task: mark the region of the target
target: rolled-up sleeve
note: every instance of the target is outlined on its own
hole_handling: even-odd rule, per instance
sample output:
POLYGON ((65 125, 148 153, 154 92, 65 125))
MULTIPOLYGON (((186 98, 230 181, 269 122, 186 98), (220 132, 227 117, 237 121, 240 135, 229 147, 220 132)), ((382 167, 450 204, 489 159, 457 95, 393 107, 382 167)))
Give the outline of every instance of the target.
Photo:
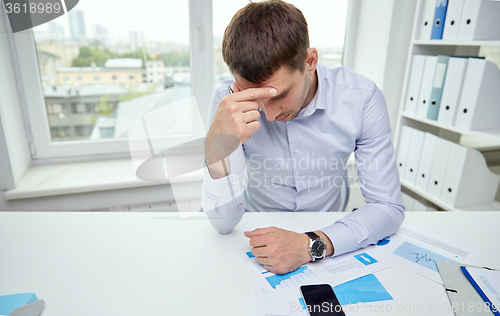
POLYGON ((374 85, 373 90, 368 94, 364 105, 361 132, 356 142, 355 155, 357 165, 358 181, 366 204, 354 212, 337 221, 332 225, 321 229, 330 239, 334 247, 334 256, 365 247, 395 233, 403 222, 405 209, 401 197, 401 186, 397 167, 395 150, 391 141, 392 130, 390 124, 386 103, 381 91, 374 85))

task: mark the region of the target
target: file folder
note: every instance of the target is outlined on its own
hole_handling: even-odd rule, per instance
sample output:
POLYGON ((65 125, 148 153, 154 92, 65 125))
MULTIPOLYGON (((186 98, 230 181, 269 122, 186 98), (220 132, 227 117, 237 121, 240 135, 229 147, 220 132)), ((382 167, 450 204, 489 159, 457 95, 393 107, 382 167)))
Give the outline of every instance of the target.
POLYGON ((428 107, 427 118, 436 121, 438 116, 441 100, 444 85, 447 71, 448 63, 450 56, 439 55, 437 61, 437 62, 430 99, 430 103, 428 107))
POLYGON ((443 182, 445 178, 446 169, 449 162, 449 158, 452 142, 449 141, 442 138, 438 138, 435 151, 429 185, 428 184, 427 193, 439 199, 440 197, 443 186, 443 182))
POLYGON ((428 109, 429 101, 431 95, 433 83, 434 76, 437 62, 437 56, 426 56, 424 71, 422 77, 421 86, 420 88, 419 99, 417 107, 417 115, 421 116, 426 117, 428 109))
POLYGON ((415 129, 413 129, 411 135, 411 142, 410 148, 408 154, 406 166, 403 177, 405 181, 406 181, 414 186, 416 181, 417 175, 417 171, 418 167, 421 157, 422 148, 424 140, 425 132, 415 129))
POLYGON ((500 272, 489 268, 471 267, 462 266, 460 267, 464 274, 470 282, 480 296, 484 301, 490 308, 494 315, 500 316, 500 296, 497 291, 500 291, 500 272))
POLYGON ((424 2, 421 18, 421 21, 419 31, 419 39, 424 40, 430 40, 433 26, 433 22, 436 8, 436 0, 423 0, 424 2))
POLYGON ((408 155, 411 143, 412 128, 403 124, 401 131, 398 149, 397 162, 398 169, 400 178, 404 178, 404 173, 406 166, 408 155))
POLYGON ((412 59, 412 66, 411 66, 408 90, 405 107, 405 112, 415 114, 416 112, 421 82, 425 64, 425 60, 426 56, 424 55, 414 55, 412 59))
POLYGON ((463 84, 468 62, 468 58, 459 58, 451 57, 448 62, 448 66, 439 109, 437 121, 451 125, 453 126, 462 91, 463 84))
POLYGON ((437 0, 436 2, 435 13, 433 22, 433 26, 431 34, 431 39, 441 40, 442 39, 445 22, 445 20, 447 12, 448 0, 437 0))
MULTIPOLYGON (((468 306, 469 302, 473 302, 474 306, 484 306, 484 302, 483 300, 471 284, 460 268, 461 266, 472 267, 477 267, 472 265, 467 265, 462 263, 436 260, 435 262, 443 282, 445 290, 452 306, 460 307, 464 306, 468 306)), ((492 312, 484 309, 480 310, 476 309, 470 310, 466 308, 456 308, 455 315, 460 316, 469 316, 484 315, 495 316, 492 312)))
POLYGON ((457 40, 459 31, 462 13, 464 2, 466 0, 449 0, 446 15, 442 39, 445 40, 457 40))
POLYGON ((17 294, 4 295, 0 296, 0 315, 19 316, 38 316, 42 311, 45 304, 44 300, 38 299, 34 293, 19 293, 17 294))
POLYGON ((425 192, 426 192, 428 187, 431 175, 433 162, 438 139, 436 135, 429 133, 425 133, 422 149, 422 153, 417 171, 416 183, 415 186, 425 192))
POLYGON ((494 63, 484 59, 470 58, 466 70, 462 93, 454 124, 457 126, 472 130, 491 129, 500 128, 500 71, 494 63))
POLYGON ((446 168, 445 177, 440 198, 442 202, 453 207, 462 207, 493 203, 500 183, 500 176, 493 173, 487 166, 485 158, 478 150, 469 148, 453 143, 451 143, 450 157, 446 168))
POLYGON ((465 0, 461 18, 458 40, 500 40, 500 1, 484 0, 465 0))

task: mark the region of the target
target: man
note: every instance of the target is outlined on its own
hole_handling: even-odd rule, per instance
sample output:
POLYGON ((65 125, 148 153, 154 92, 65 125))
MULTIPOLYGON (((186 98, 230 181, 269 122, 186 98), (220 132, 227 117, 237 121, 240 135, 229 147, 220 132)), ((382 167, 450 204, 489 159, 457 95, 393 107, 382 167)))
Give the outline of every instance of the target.
POLYGON ((341 203, 340 193, 347 176, 346 162, 353 151, 358 165, 358 177, 366 204, 351 214, 325 228, 304 234, 273 227, 246 232, 258 262, 271 272, 281 274, 289 272, 312 260, 318 260, 327 255, 338 255, 372 244, 397 231, 404 218, 404 207, 401 200, 399 176, 395 162, 395 153, 391 140, 392 131, 383 95, 373 82, 344 67, 330 69, 318 63, 318 50, 309 47, 307 23, 300 10, 280 0, 272 0, 249 4, 236 13, 225 31, 222 50, 224 59, 234 76, 234 80, 225 80, 213 95, 210 112, 211 127, 208 133, 207 154, 202 203, 213 226, 221 233, 229 233, 241 219, 245 211, 339 211, 341 203), (228 150, 229 143, 216 143, 216 135, 231 135, 241 141, 236 150, 228 150), (223 160, 214 158, 214 152, 233 152, 223 160), (228 85, 235 91, 232 95, 228 85))

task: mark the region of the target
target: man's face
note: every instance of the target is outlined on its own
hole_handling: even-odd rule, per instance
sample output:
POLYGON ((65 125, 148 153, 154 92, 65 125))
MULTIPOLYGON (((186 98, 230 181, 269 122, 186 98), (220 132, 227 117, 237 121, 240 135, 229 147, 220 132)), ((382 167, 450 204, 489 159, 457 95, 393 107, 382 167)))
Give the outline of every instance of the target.
POLYGON ((302 108, 306 106, 305 102, 308 97, 312 82, 306 70, 302 72, 297 70, 292 71, 287 67, 280 67, 271 77, 260 84, 254 84, 235 74, 235 84, 240 91, 251 88, 270 87, 277 89, 277 95, 270 99, 264 99, 258 100, 259 107, 265 114, 268 121, 291 121, 296 117, 302 108))

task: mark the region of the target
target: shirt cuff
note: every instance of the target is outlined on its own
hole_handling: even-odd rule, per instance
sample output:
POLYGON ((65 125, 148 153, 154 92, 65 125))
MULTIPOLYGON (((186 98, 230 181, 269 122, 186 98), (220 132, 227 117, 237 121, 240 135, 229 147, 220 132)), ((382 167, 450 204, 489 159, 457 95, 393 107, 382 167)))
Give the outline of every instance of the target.
POLYGON ((337 222, 332 225, 321 229, 320 229, 330 240, 334 248, 334 252, 332 256, 333 257, 358 249, 360 247, 357 241, 357 238, 350 228, 345 225, 345 223, 337 222))
POLYGON ((204 167, 204 181, 203 185, 204 189, 204 201, 203 206, 205 210, 210 210, 223 205, 240 196, 245 188, 245 159, 242 146, 239 146, 234 152, 229 155, 230 167, 230 171, 229 175, 220 179, 213 179, 210 174, 208 167, 204 167))

